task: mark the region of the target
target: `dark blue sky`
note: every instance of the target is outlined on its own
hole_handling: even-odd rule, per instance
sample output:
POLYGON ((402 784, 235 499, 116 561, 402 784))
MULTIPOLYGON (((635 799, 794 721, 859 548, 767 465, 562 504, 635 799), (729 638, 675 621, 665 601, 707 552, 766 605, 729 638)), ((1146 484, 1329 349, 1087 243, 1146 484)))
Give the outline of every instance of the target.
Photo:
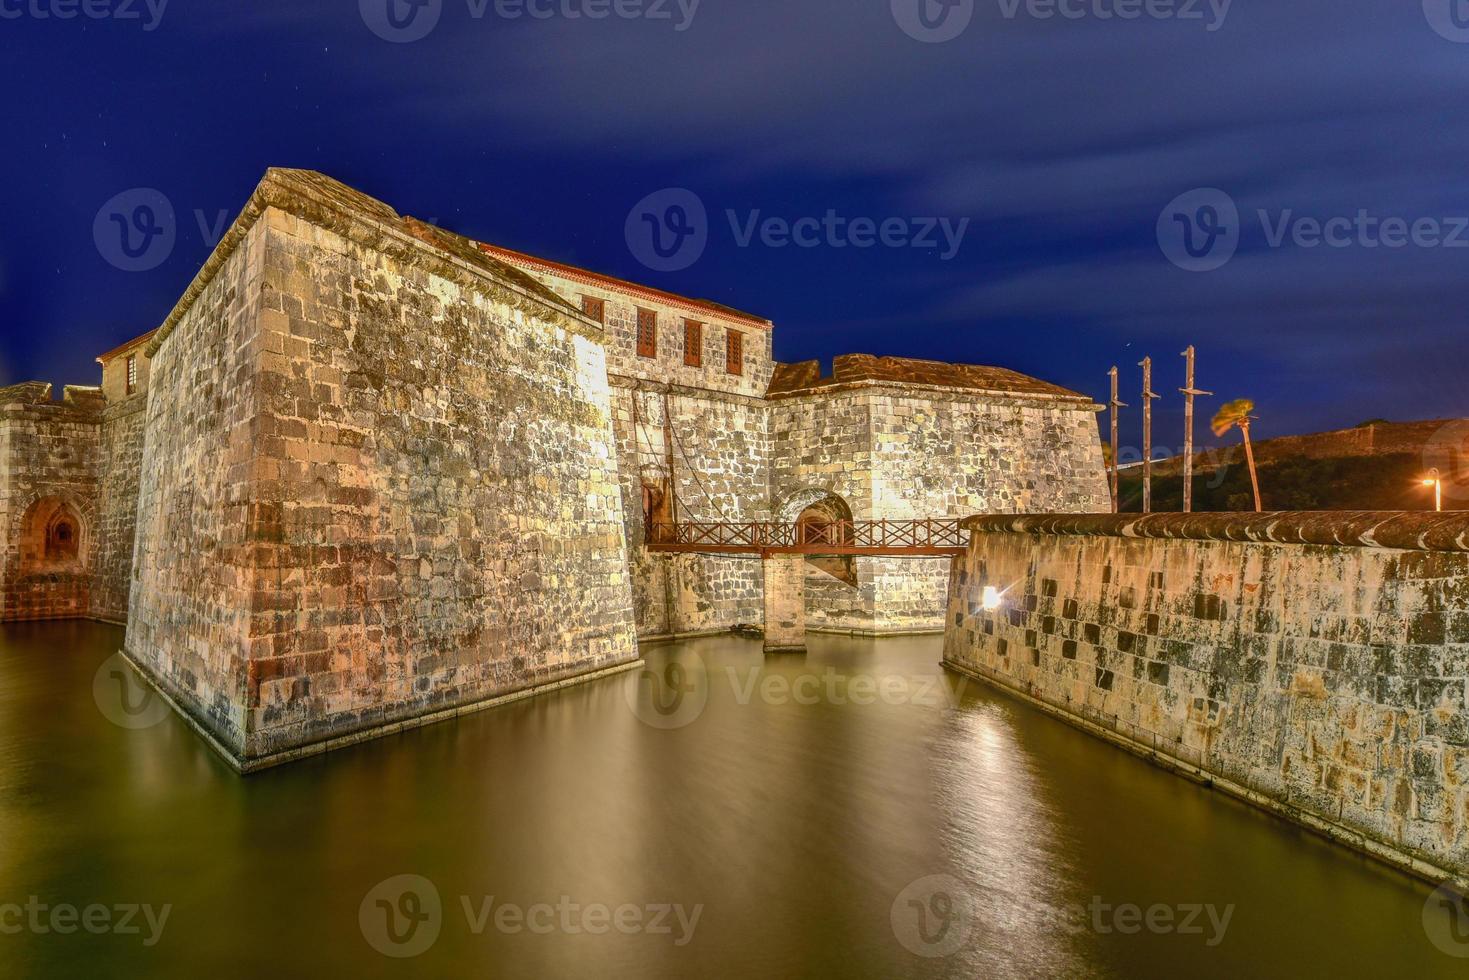
MULTIPOLYGON (((791 361, 855 351, 1002 364, 1102 397, 1109 365, 1124 367, 1125 399, 1135 404, 1142 355, 1158 359, 1157 390, 1180 386, 1184 345, 1199 346, 1201 387, 1258 400, 1261 436, 1351 425, 1376 415, 1399 419, 1463 415, 1469 288, 1469 191, 1469 3, 1464 0, 1237 0, 1153 0, 1136 20, 1111 17, 1120 0, 1060 0, 1077 17, 1045 16, 1045 2, 982 0, 921 0, 943 42, 923 42, 916 0, 701 0, 642 0, 669 16, 571 18, 588 0, 530 0, 555 16, 533 19, 505 0, 391 0, 408 34, 433 26, 420 40, 393 44, 386 0, 254 3, 175 0, 86 1, 124 16, 59 18, 82 0, 0 0, 5 112, 0 235, 0 381, 94 382, 96 353, 159 324, 209 251, 222 214, 232 219, 268 165, 312 168, 466 235, 758 312, 778 322, 776 356, 791 361), (940 248, 741 245, 728 212, 740 226, 763 217, 899 219, 910 230, 929 217, 971 222, 955 256, 940 248), (636 202, 669 186, 694 190, 709 212, 708 247, 688 269, 659 273, 640 264, 623 231, 636 202), (104 204, 136 188, 155 188, 175 211, 175 244, 147 271, 122 270, 104 204), (1159 229, 1174 255, 1186 243, 1232 260, 1207 273, 1179 268, 1160 249, 1159 229), (1401 248, 1381 245, 1375 222, 1396 218, 1425 232, 1401 248), (1241 217, 1205 211, 1219 196, 1172 201, 1200 187, 1222 189, 1241 217), (1352 219, 1315 248, 1307 220, 1352 219)), ((1159 443, 1177 445, 1178 398, 1159 402, 1159 443)))

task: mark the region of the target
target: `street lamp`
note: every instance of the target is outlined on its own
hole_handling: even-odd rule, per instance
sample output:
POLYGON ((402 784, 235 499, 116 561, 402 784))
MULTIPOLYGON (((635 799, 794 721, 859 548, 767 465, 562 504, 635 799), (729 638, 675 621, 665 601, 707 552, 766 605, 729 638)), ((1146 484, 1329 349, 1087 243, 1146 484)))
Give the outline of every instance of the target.
POLYGON ((1437 467, 1430 470, 1429 478, 1422 480, 1423 486, 1433 486, 1435 493, 1435 510, 1441 512, 1442 510, 1442 479, 1440 470, 1437 467))

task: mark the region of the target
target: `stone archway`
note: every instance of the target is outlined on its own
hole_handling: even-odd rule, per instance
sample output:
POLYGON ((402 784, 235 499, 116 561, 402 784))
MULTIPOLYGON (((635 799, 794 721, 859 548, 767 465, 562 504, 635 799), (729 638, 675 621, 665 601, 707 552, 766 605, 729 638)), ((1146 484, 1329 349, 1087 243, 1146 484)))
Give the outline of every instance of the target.
POLYGON ((84 565, 89 534, 87 525, 80 509, 72 501, 60 496, 45 496, 33 502, 23 517, 18 537, 20 562, 24 571, 35 572, 61 569, 74 570, 84 565))
MULTIPOLYGON (((804 488, 788 495, 777 509, 780 522, 797 524, 797 538, 800 543, 850 546, 854 541, 852 508, 842 497, 823 488, 804 488)), ((806 561, 808 567, 813 567, 854 588, 858 585, 855 558, 851 556, 807 556, 806 561)))
POLYGON ((53 494, 37 497, 25 510, 11 529, 16 546, 4 571, 3 618, 10 620, 73 618, 88 615, 91 585, 88 563, 91 533, 90 512, 69 495, 53 494))

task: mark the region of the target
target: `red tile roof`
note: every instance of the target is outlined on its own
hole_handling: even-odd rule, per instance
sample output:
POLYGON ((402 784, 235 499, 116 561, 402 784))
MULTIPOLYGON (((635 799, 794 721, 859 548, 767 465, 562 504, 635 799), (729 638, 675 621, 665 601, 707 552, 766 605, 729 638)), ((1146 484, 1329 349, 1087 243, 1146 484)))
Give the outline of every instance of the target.
POLYGON ((479 247, 492 256, 511 265, 539 270, 576 282, 610 289, 664 304, 683 308, 691 312, 709 314, 767 329, 772 327, 771 321, 709 300, 694 299, 561 263, 545 259, 486 243, 479 243, 479 247))
POLYGON ((157 332, 157 328, 131 340, 97 357, 97 362, 104 365, 109 361, 120 355, 128 352, 150 341, 157 332))

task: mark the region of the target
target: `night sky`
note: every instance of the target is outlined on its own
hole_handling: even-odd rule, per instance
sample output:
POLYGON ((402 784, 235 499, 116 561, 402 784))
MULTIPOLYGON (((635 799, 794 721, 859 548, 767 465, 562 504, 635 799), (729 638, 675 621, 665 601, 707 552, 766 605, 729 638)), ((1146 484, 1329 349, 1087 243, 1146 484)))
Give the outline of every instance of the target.
POLYGON ((598 0, 527 0, 554 16, 534 19, 517 0, 370 0, 239 2, 100 0, 0 0, 5 115, 0 233, 0 381, 96 382, 95 355, 160 323, 269 165, 318 169, 411 214, 469 236, 762 314, 777 321, 776 356, 785 362, 858 351, 1003 365, 1104 398, 1107 367, 1121 365, 1126 399, 1136 406, 1142 356, 1158 359, 1159 443, 1179 445, 1183 347, 1199 346, 1201 388, 1258 401, 1258 437, 1349 426, 1377 416, 1400 420, 1463 415, 1469 290, 1469 52, 1467 0, 1131 0, 1137 19, 1111 17, 1130 0, 1060 0, 1068 18, 1040 0, 701 0, 619 0, 625 15, 588 19, 598 0), (707 247, 684 268, 659 272, 639 260, 637 203, 668 188, 688 188, 706 210, 707 247), (888 240, 857 248, 849 225, 805 225, 807 247, 745 234, 752 220, 826 217, 888 226, 888 240), (938 217, 966 231, 956 252, 938 229, 935 248, 905 243, 938 217), (1337 221, 1331 242, 1313 245, 1312 222, 1337 221), (1416 231, 1394 247, 1393 220, 1416 231))

